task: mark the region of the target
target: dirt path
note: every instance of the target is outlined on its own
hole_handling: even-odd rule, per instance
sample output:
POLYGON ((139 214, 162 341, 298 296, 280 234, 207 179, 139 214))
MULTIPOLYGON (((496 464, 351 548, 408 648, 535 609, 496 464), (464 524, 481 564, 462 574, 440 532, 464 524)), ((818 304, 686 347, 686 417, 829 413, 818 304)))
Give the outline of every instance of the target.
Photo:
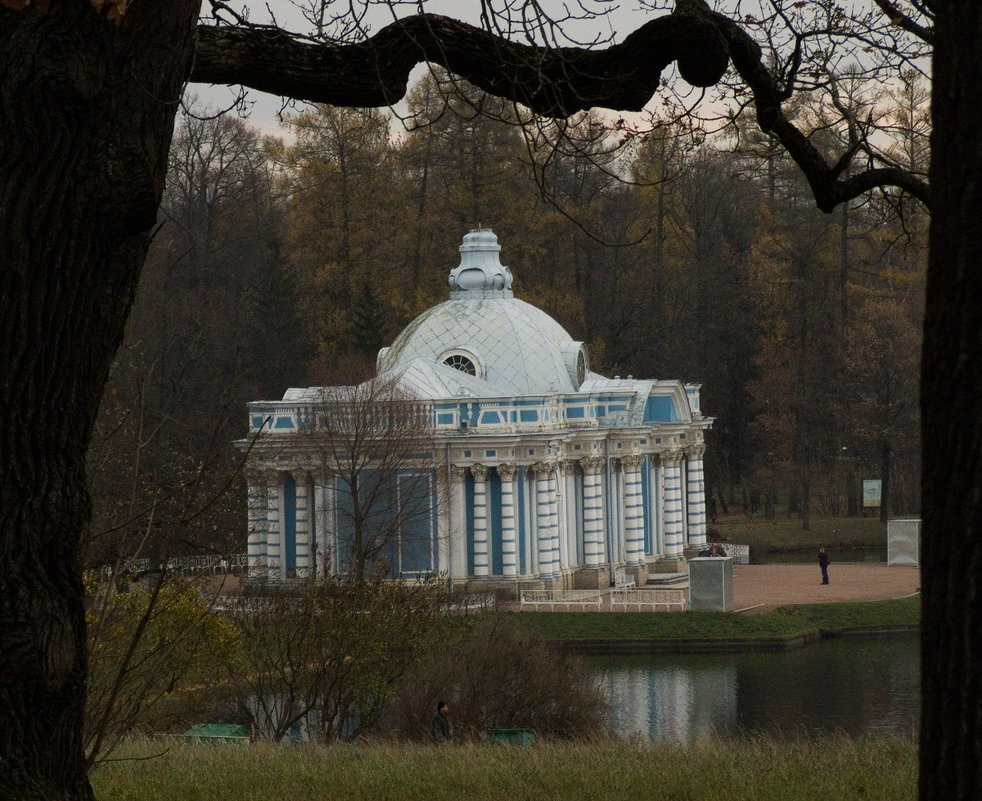
POLYGON ((734 606, 736 610, 765 611, 779 605, 831 602, 881 600, 908 596, 918 591, 920 586, 919 568, 888 566, 882 563, 832 564, 829 568, 830 585, 821 585, 821 574, 816 560, 815 564, 734 565, 734 606))

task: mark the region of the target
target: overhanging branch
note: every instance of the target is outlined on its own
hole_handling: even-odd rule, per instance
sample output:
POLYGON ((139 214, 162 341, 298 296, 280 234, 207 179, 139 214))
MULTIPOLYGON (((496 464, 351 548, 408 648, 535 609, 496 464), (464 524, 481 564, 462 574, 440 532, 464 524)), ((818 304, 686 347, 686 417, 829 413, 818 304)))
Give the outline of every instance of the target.
POLYGON ((405 97, 410 72, 421 61, 439 64, 487 92, 521 103, 540 115, 562 118, 597 106, 629 112, 641 110, 658 90, 663 69, 675 61, 681 76, 693 86, 710 87, 723 78, 729 60, 753 95, 759 127, 779 140, 808 181, 820 210, 827 211, 876 187, 896 186, 928 206, 928 185, 913 174, 894 169, 875 168, 843 178, 783 112, 787 94, 764 64, 759 46, 736 22, 710 10, 703 0, 678 0, 674 13, 651 20, 618 44, 603 49, 537 47, 512 41, 454 19, 424 13, 391 24, 364 41, 345 45, 312 43, 272 27, 199 26, 191 82, 238 84, 277 95, 340 106, 363 107, 391 105, 405 97))
POLYGON ((724 44, 712 25, 692 13, 678 13, 650 21, 619 44, 601 50, 578 48, 543 48, 512 42, 456 20, 424 13, 389 25, 364 42, 345 45, 308 43, 275 28, 198 26, 192 82, 242 85, 274 94, 335 105, 364 107, 394 104, 405 95, 410 71, 422 61, 437 63, 488 92, 517 101, 542 115, 561 118, 597 106, 629 111, 641 110, 658 88, 661 72, 675 60, 684 78, 694 85, 711 86, 723 76, 728 60, 724 44))

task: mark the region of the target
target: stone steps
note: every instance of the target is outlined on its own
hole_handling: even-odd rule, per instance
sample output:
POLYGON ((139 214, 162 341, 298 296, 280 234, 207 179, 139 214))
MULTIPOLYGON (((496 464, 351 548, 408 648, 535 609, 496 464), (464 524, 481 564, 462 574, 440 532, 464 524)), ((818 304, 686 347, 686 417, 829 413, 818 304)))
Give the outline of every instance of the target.
POLYGON ((647 582, 642 586, 650 588, 666 588, 687 586, 689 578, 687 572, 681 573, 661 573, 649 574, 647 582))

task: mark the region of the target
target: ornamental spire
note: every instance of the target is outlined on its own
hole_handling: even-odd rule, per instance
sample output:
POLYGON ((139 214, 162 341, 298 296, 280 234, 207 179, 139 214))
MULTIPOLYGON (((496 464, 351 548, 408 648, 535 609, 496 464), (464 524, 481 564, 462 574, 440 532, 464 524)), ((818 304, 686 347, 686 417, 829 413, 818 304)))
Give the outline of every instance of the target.
POLYGON ((510 269, 500 263, 499 254, 501 249, 496 236, 490 228, 473 229, 464 236, 460 247, 461 263, 450 272, 448 280, 451 287, 451 298, 480 296, 485 297, 512 297, 512 275, 510 269))

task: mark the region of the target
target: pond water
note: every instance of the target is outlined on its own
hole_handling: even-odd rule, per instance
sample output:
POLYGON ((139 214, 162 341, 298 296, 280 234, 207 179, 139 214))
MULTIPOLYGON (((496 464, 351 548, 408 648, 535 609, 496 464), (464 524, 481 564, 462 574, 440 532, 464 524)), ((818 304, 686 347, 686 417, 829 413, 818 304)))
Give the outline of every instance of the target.
POLYGON ((725 737, 757 732, 782 737, 841 732, 854 736, 883 733, 914 734, 918 724, 920 703, 918 637, 912 634, 883 637, 852 637, 831 639, 795 651, 759 654, 670 655, 590 658, 589 662, 610 696, 613 728, 621 735, 637 735, 654 742, 677 741, 685 744, 714 733, 725 737))

